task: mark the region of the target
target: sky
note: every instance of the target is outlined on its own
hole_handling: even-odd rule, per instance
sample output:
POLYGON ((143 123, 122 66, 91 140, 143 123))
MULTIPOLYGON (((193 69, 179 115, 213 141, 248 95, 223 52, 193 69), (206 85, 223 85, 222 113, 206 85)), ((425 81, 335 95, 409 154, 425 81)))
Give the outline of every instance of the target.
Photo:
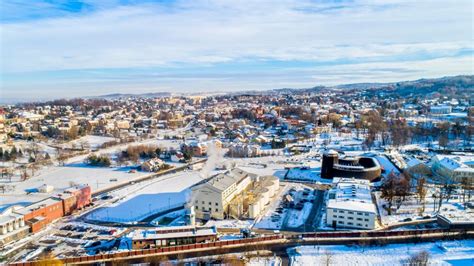
POLYGON ((260 0, 256 1, 230 0, 194 0, 190 1, 170 0, 70 0, 0 0, 0 100, 30 100, 99 95, 114 93, 237 91, 282 88, 305 88, 314 86, 364 82, 388 82, 474 73, 473 52, 473 0, 420 0, 416 1, 394 0, 260 0))

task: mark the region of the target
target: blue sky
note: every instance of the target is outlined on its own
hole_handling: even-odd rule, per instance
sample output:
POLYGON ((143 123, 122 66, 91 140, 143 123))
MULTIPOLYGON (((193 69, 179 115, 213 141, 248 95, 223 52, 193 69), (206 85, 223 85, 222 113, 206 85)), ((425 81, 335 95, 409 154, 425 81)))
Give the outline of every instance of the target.
POLYGON ((463 74, 473 74, 473 1, 458 0, 454 1, 425 0, 417 1, 393 0, 375 1, 371 0, 335 1, 284 0, 237 1, 198 0, 190 1, 142 1, 126 0, 52 1, 1 0, 0 5, 0 98, 26 100, 106 94, 115 92, 136 93, 165 91, 180 92, 245 90, 332 85, 346 83, 395 81, 463 74))

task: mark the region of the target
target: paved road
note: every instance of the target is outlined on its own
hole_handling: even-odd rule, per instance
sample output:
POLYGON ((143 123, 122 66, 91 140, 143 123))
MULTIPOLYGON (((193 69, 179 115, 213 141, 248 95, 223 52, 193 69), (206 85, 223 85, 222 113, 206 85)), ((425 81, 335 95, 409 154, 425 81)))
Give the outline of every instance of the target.
POLYGON ((322 208, 324 196, 324 191, 322 190, 315 190, 315 198, 313 202, 313 206, 307 220, 306 221, 304 225, 300 227, 297 231, 304 232, 315 231, 317 228, 318 223, 319 225, 321 206, 322 208), (316 227, 313 226, 316 225, 316 227))

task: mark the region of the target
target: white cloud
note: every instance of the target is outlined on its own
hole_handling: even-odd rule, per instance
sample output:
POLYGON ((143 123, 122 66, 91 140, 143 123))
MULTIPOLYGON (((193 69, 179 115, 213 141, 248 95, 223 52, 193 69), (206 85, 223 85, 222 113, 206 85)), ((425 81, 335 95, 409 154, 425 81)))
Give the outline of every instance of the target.
POLYGON ((85 15, 6 24, 2 24, 2 72, 15 72, 72 69, 162 66, 178 63, 202 64, 206 63, 227 62, 244 58, 262 58, 276 60, 331 60, 373 57, 396 56, 417 53, 450 54, 462 49, 472 49, 472 1, 458 1, 448 4, 444 1, 420 1, 413 3, 402 1, 357 1, 353 3, 334 4, 329 2, 317 3, 310 1, 185 1, 175 4, 172 8, 154 4, 121 7, 85 15), (342 5, 343 9, 330 9, 342 5))
MULTIPOLYGON (((68 91, 68 96, 90 95, 111 92, 145 92, 165 90, 182 91, 264 89, 287 87, 309 87, 320 84, 329 85, 345 83, 394 81, 474 73, 472 53, 473 49, 472 2, 464 0, 449 2, 437 0, 421 1, 388 0, 382 1, 303 1, 297 0, 275 1, 211 1, 198 0, 194 1, 180 1, 172 5, 148 4, 117 7, 112 3, 96 6, 96 12, 0 24, 0 72, 5 78, 0 84, 0 97, 22 97, 68 91), (267 60, 287 61, 289 63, 269 67, 246 69, 245 66, 267 60), (189 66, 201 70, 196 73, 188 71, 189 66), (109 69, 122 68, 127 70, 117 73, 109 69), (63 74, 62 70, 76 70, 71 74, 63 74), (220 63, 225 63, 226 69, 220 72, 220 63), (153 72, 156 66, 166 70, 153 72), (298 61, 305 61, 305 66, 299 66, 298 61)), ((96 1, 90 1, 90 5, 97 5, 96 1)))

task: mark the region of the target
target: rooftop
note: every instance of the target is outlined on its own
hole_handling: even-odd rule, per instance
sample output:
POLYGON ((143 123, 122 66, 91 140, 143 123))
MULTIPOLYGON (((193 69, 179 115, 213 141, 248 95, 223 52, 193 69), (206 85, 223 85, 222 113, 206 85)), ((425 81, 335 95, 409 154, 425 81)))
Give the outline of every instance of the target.
POLYGON ((214 227, 193 227, 188 230, 184 231, 174 232, 167 232, 164 230, 138 230, 134 231, 131 237, 133 241, 134 240, 159 239, 180 238, 194 236, 204 236, 215 235, 218 233, 214 227))
POLYGON ((372 201, 371 193, 370 188, 370 180, 347 178, 334 178, 333 183, 333 188, 329 191, 330 197, 327 204, 327 208, 332 208, 349 210, 375 213, 376 211, 375 206, 372 201))

